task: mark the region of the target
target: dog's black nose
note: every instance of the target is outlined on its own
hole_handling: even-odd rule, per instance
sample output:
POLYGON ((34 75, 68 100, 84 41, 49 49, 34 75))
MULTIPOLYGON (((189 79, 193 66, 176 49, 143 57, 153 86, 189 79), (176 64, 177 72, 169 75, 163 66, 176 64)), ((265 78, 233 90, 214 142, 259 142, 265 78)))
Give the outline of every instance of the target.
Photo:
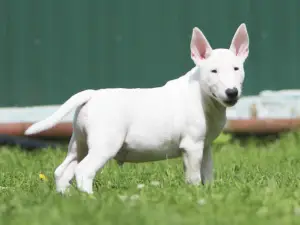
POLYGON ((225 92, 227 96, 229 99, 233 99, 237 97, 238 95, 238 90, 235 86, 234 88, 229 88, 225 90, 225 92))

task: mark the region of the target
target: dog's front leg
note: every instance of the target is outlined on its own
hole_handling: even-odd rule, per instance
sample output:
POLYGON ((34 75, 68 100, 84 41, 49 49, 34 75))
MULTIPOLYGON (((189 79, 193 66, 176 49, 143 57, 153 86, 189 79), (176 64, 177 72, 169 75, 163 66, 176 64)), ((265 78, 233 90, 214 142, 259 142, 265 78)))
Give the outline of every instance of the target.
POLYGON ((212 157, 211 148, 209 145, 204 147, 203 156, 201 167, 201 174, 202 184, 204 184, 212 181, 213 179, 213 164, 212 157))
POLYGON ((201 183, 201 165, 203 156, 204 144, 201 140, 200 142, 195 143, 191 143, 191 142, 184 147, 183 159, 185 175, 185 179, 187 183, 197 185, 201 183))

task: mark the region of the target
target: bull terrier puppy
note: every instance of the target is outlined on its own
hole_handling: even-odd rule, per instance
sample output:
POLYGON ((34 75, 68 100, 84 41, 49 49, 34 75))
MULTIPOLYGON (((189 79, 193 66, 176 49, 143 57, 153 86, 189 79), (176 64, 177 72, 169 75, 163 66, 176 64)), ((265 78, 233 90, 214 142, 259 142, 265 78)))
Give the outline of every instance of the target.
POLYGON ((245 24, 240 24, 234 36, 229 49, 213 49, 202 32, 196 26, 193 30, 190 46, 191 54, 195 67, 184 75, 176 79, 168 81, 165 85, 156 88, 134 89, 125 89, 121 88, 92 90, 85 90, 74 95, 62 105, 56 112, 46 119, 34 124, 25 131, 25 135, 31 135, 53 127, 71 110, 76 109, 73 122, 73 133, 69 144, 67 156, 60 166, 55 170, 56 188, 58 192, 66 192, 74 176, 75 176, 78 189, 87 193, 93 193, 92 183, 97 171, 101 169, 110 159, 115 159, 120 164, 127 162, 136 163, 169 159, 182 156, 184 164, 185 178, 186 182, 192 184, 205 183, 213 179, 213 171, 211 151, 211 142, 221 133, 226 121, 226 108, 235 105, 241 95, 244 78, 244 70, 243 65, 248 55, 249 39, 245 24))

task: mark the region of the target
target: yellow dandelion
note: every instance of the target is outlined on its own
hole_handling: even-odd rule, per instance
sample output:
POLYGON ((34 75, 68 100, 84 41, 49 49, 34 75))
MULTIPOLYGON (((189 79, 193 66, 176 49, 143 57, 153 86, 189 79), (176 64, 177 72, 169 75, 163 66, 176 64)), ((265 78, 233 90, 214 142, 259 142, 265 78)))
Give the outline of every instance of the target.
POLYGON ((42 173, 41 174, 40 172, 39 177, 42 181, 47 181, 49 179, 42 173))

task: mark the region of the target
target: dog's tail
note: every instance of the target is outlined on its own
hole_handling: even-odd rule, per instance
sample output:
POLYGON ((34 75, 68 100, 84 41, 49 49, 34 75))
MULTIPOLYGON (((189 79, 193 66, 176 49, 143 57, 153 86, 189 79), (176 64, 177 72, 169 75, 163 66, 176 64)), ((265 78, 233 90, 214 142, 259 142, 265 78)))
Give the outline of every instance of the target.
POLYGON ((49 117, 43 120, 32 125, 25 131, 25 135, 29 135, 41 132, 42 131, 49 129, 53 127, 66 115, 74 108, 79 106, 85 103, 90 100, 90 99, 93 95, 95 91, 96 90, 85 90, 74 95, 70 98, 55 112, 49 117))

